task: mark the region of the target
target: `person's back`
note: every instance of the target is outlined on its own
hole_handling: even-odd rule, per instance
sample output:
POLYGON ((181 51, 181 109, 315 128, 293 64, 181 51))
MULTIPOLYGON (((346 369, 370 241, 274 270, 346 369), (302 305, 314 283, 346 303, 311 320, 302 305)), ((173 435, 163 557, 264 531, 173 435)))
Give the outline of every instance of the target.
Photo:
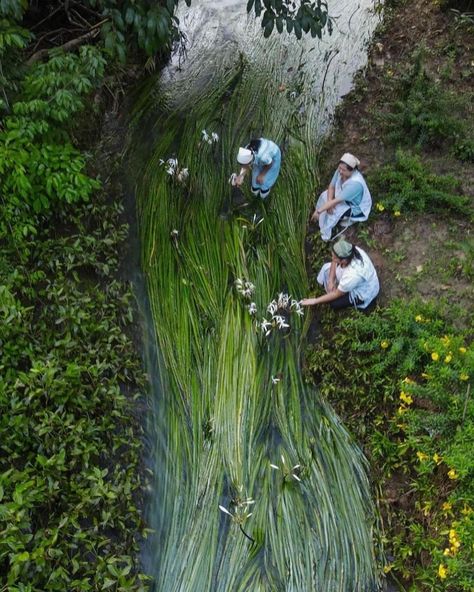
POLYGON ((365 251, 359 247, 356 248, 362 259, 354 257, 349 264, 344 270, 339 285, 339 289, 345 292, 349 292, 353 301, 357 299, 362 302, 357 306, 360 308, 366 308, 369 304, 378 294, 380 286, 376 270, 371 260, 365 251))

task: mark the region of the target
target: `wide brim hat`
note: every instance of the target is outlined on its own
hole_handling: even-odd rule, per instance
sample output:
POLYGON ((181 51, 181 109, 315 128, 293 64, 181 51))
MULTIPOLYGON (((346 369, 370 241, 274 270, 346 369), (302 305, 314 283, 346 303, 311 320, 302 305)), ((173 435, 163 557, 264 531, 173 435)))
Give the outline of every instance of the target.
POLYGON ((237 162, 242 165, 247 165, 251 163, 254 157, 253 153, 250 149, 241 147, 240 146, 237 157, 237 162))

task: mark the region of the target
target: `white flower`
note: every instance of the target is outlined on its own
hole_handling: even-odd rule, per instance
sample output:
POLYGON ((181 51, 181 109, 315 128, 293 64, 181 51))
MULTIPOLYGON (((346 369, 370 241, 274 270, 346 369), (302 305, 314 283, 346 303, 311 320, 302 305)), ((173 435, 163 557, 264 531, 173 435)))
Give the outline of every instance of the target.
POLYGON ((279 468, 278 466, 271 463, 270 462, 270 467, 276 470, 280 470, 280 466, 279 468))
POLYGON ((278 308, 281 308, 286 309, 288 306, 290 298, 289 298, 288 294, 280 293, 278 297, 278 308))
POLYGON ((277 312, 278 308, 278 306, 275 300, 272 300, 268 306, 267 309, 268 312, 273 315, 277 312))
POLYGON ((265 334, 265 336, 268 336, 270 334, 272 326, 270 322, 266 319, 263 319, 260 326, 261 326, 262 332, 266 333, 265 334))
POLYGON ((177 168, 178 164, 178 160, 175 158, 170 158, 166 161, 169 166, 173 168, 177 168))
POLYGON ((280 329, 289 328, 289 324, 286 323, 284 318, 283 317, 279 315, 275 315, 273 318, 277 325, 278 329, 280 329))
POLYGON ((211 137, 213 142, 218 142, 219 140, 219 136, 216 132, 212 132, 211 137))
POLYGON ((233 186, 237 185, 236 184, 237 179, 237 175, 234 171, 229 178, 228 182, 233 186))
POLYGON ((221 505, 219 505, 219 509, 224 513, 229 515, 229 516, 233 517, 233 514, 224 507, 221 505))
POLYGON ((182 168, 177 175, 177 177, 178 181, 182 182, 186 181, 189 176, 189 172, 188 168, 182 168))
POLYGON ((292 475, 291 476, 298 481, 301 482, 301 480, 297 475, 292 473, 292 475))
POLYGON ((248 308, 250 315, 255 315, 257 312, 257 307, 255 303, 253 302, 251 302, 248 307, 248 308))
POLYGON ((209 142, 209 136, 206 130, 205 129, 201 131, 202 135, 202 141, 207 142, 209 142))
POLYGON ((179 234, 179 231, 177 229, 173 229, 170 234, 173 238, 177 238, 179 234))
POLYGON ((160 158, 159 160, 159 164, 160 166, 164 164, 165 162, 164 160, 160 158))
POLYGON ((272 384, 278 384, 281 380, 280 378, 272 376, 271 381, 272 379, 272 384))

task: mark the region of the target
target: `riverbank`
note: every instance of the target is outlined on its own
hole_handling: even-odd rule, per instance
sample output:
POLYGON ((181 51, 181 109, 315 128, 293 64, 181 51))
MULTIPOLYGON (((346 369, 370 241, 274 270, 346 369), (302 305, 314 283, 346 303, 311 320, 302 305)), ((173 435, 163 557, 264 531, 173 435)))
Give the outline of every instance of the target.
MULTIPOLYGON (((321 179, 329 179, 341 154, 349 150, 359 157, 375 202, 369 223, 350 228, 345 235, 369 252, 379 272, 382 286, 378 309, 368 317, 351 311, 339 317, 324 309, 320 313, 322 336, 308 348, 307 371, 350 428, 370 460, 382 518, 387 559, 385 572, 393 575, 404 590, 471 591, 474 580, 472 569, 474 470, 472 459, 474 412, 471 394, 474 358, 472 343, 474 246, 472 228, 474 192, 472 78, 474 70, 473 24, 435 3, 419 0, 391 7, 371 46, 369 67, 358 76, 356 85, 338 110, 335 129, 321 152, 321 179)), ((312 226, 307 239, 312 246, 308 262, 313 274, 328 254, 312 226)))

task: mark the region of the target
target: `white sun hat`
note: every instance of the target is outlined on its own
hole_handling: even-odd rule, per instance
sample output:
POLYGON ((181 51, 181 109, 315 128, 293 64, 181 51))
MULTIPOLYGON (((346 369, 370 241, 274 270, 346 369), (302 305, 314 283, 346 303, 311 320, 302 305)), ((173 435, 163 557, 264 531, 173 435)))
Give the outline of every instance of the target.
POLYGON ((360 161, 353 155, 349 153, 345 153, 340 159, 340 162, 342 162, 352 168, 356 168, 360 165, 360 161))
POLYGON ((253 153, 250 149, 239 147, 239 149, 237 157, 237 162, 242 165, 247 165, 251 163, 254 157, 253 153))

